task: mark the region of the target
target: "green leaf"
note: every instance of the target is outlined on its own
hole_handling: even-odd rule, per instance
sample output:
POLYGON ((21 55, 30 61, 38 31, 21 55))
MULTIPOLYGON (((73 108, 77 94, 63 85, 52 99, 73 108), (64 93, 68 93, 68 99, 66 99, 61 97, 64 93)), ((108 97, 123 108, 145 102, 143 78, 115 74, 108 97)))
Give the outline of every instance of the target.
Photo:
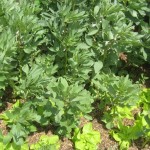
POLYGON ((21 146, 19 146, 13 143, 8 143, 10 144, 6 145, 5 149, 12 150, 20 150, 21 148, 21 146))
POLYGON ((109 33, 108 37, 109 35, 109 40, 115 39, 114 38, 113 34, 110 30, 109 33))
POLYGON ((58 142, 59 141, 59 137, 56 135, 52 136, 51 135, 49 142, 49 144, 54 144, 58 142))
POLYGON ((12 134, 10 133, 8 133, 5 137, 4 135, 3 142, 5 145, 9 143, 10 143, 10 142, 12 138, 12 134))
POLYGON ((81 150, 85 149, 86 146, 84 141, 79 141, 75 142, 75 147, 77 150, 81 150))
POLYGON ((86 43, 90 46, 92 46, 93 45, 92 38, 91 38, 88 36, 85 37, 86 43))
POLYGON ((31 145, 30 148, 31 149, 35 150, 40 149, 47 149, 45 148, 52 150, 59 150, 60 147, 59 138, 57 135, 47 136, 49 135, 43 135, 39 138, 41 139, 36 143, 31 145))
POLYGON ((94 68, 95 74, 99 73, 99 72, 102 68, 103 67, 103 63, 100 61, 94 63, 94 68))
POLYGON ((26 74, 26 75, 29 74, 29 66, 27 64, 23 66, 22 69, 26 74))
POLYGON ((0 82, 3 81, 7 80, 6 79, 6 77, 4 76, 0 76, 0 82))
POLYGON ((121 142, 121 140, 118 134, 113 131, 111 131, 111 133, 113 137, 116 141, 121 142))
POLYGON ((89 31, 88 35, 90 36, 95 35, 98 31, 98 29, 93 29, 89 31))
POLYGON ((74 133, 73 140, 75 143, 75 148, 79 150, 85 149, 90 150, 97 149, 97 144, 100 143, 100 134, 99 132, 92 129, 92 123, 87 123, 89 124, 85 124, 82 130, 82 134, 78 128, 77 128, 74 133))
POLYGON ((95 6, 94 9, 94 15, 97 15, 100 9, 100 7, 99 6, 95 6))
POLYGON ((26 144, 24 144, 21 146, 21 150, 29 150, 29 148, 28 144, 24 143, 26 144))
POLYGON ((87 123, 89 124, 84 125, 83 129, 83 133, 90 133, 92 130, 92 123, 87 123))
POLYGON ((68 88, 68 84, 65 78, 61 78, 61 83, 66 90, 68 88))
POLYGON ((0 82, 0 89, 1 89, 5 90, 5 86, 6 86, 4 82, 0 82))
POLYGON ((143 55, 144 60, 147 61, 147 58, 148 56, 144 49, 145 48, 141 48, 141 50, 140 50, 143 55))
POLYGON ((137 11, 133 10, 131 10, 131 12, 132 16, 138 18, 137 13, 137 11))
POLYGON ((0 146, 2 150, 6 149, 5 148, 5 144, 4 146, 3 142, 0 142, 0 146))
POLYGON ((85 43, 79 43, 77 47, 79 49, 87 49, 91 46, 89 46, 85 43))
POLYGON ((107 130, 108 129, 112 129, 114 126, 115 125, 111 122, 108 122, 106 125, 107 130))
POLYGON ((120 145, 120 150, 127 150, 129 148, 129 144, 131 144, 127 141, 122 141, 120 145))

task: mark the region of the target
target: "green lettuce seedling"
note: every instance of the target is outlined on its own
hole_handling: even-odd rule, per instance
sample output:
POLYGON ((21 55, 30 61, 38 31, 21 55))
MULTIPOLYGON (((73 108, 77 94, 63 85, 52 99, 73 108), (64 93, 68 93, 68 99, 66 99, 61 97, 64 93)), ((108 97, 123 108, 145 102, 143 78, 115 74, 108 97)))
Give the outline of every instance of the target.
POLYGON ((32 150, 59 150, 60 147, 59 138, 57 135, 50 136, 44 135, 42 135, 37 143, 31 145, 30 148, 32 150))
POLYGON ((100 142, 101 141, 100 134, 99 132, 92 129, 92 123, 89 123, 85 125, 82 130, 82 134, 79 128, 75 129, 74 136, 73 135, 73 140, 75 144, 75 149, 78 150, 97 150, 98 146, 98 145, 100 142))

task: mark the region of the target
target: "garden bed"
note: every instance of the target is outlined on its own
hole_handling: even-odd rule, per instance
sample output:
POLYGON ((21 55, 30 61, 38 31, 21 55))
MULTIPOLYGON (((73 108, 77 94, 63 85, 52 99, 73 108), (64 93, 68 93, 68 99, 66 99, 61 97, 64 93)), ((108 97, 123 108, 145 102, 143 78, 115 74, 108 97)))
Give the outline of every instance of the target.
POLYGON ((123 150, 146 150, 150 149, 150 50, 150 6, 149 0, 85 0, 81 1, 75 0, 19 0, 1 0, 0 3, 0 105, 0 146, 2 150, 37 150, 41 149, 64 150, 123 150))

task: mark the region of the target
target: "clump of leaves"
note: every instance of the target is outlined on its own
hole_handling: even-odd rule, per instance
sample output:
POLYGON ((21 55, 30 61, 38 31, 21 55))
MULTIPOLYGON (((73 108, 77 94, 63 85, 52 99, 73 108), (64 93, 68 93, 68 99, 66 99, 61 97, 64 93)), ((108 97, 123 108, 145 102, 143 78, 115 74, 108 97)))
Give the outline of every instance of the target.
POLYGON ((1 119, 3 119, 7 126, 10 130, 9 132, 4 139, 3 138, 5 144, 10 142, 13 138, 14 143, 18 145, 22 145, 23 144, 25 139, 29 133, 36 131, 36 127, 33 125, 33 121, 39 122, 40 118, 41 117, 37 115, 31 107, 31 103, 20 104, 17 102, 11 110, 7 110, 2 114, 0 116, 1 119))
POLYGON ((143 146, 149 142, 150 138, 150 89, 146 89, 146 87, 142 92, 140 96, 140 101, 139 103, 142 108, 142 112, 139 118, 142 118, 143 123, 143 127, 145 127, 144 138, 145 136, 145 143, 144 141, 143 146))
POLYGON ((50 101, 52 102, 54 110, 52 113, 54 114, 53 116, 54 124, 59 126, 60 128, 58 132, 60 133, 58 134, 63 134, 70 133, 73 128, 76 128, 79 123, 79 120, 81 116, 89 117, 86 115, 92 111, 91 103, 92 105, 93 100, 90 94, 90 93, 77 83, 69 85, 65 78, 59 78, 58 81, 53 83, 54 84, 49 84, 48 88, 51 93, 50 96, 50 101))
POLYGON ((135 84, 134 85, 128 77, 128 76, 125 77, 121 76, 123 77, 116 76, 112 74, 104 74, 100 75, 98 74, 93 78, 92 82, 93 88, 92 86, 93 93, 93 97, 94 95, 96 99, 100 99, 100 102, 99 109, 103 110, 104 115, 102 119, 106 124, 106 127, 110 129, 111 128, 112 128, 116 125, 118 121, 124 118, 132 119, 134 118, 131 112, 133 109, 137 108, 136 105, 139 101, 139 93, 140 89, 139 85, 135 84))
POLYGON ((3 139, 5 138, 4 134, 3 136, 1 130, 0 133, 0 146, 2 150, 29 150, 28 144, 27 143, 21 144, 23 145, 18 145, 13 142, 5 143, 4 143, 3 139))
POLYGON ((106 106, 107 104, 113 107, 118 106, 133 105, 137 102, 139 98, 139 94, 140 88, 138 84, 133 84, 131 80, 130 80, 128 76, 124 77, 125 76, 118 77, 120 76, 116 76, 113 74, 98 74, 93 78, 92 83, 92 87, 93 95, 94 97, 99 99, 100 97, 102 103, 101 105, 105 103, 106 106))
POLYGON ((59 150, 60 146, 59 137, 56 135, 49 136, 47 135, 42 135, 37 143, 31 145, 30 148, 32 150, 59 150))
POLYGON ((110 107, 106 108, 106 109, 102 118, 102 121, 106 124, 106 128, 109 129, 116 128, 120 122, 124 123, 124 120, 129 120, 129 124, 132 125, 134 122, 134 114, 133 116, 132 111, 136 109, 138 107, 136 106, 131 106, 133 107, 126 106, 122 107, 116 106, 117 107, 109 108, 110 107))
POLYGON ((38 8, 32 3, 28 3, 26 0, 22 2, 22 0, 18 2, 14 0, 8 1, 10 2, 2 0, 0 3, 1 24, 0 25, 0 36, 1 34, 0 43, 0 69, 1 67, 0 74, 0 84, 1 82, 0 91, 0 98, 3 93, 4 90, 7 85, 11 86, 13 88, 18 82, 19 78, 21 74, 21 70, 22 68, 25 64, 33 59, 33 56, 37 54, 37 46, 40 45, 42 29, 42 27, 36 14, 38 12, 38 8))
POLYGON ((132 126, 123 125, 122 122, 118 123, 118 129, 113 129, 111 132, 111 134, 115 140, 119 142, 120 149, 123 150, 127 150, 129 147, 132 141, 138 139, 138 138, 143 136, 144 131, 143 122, 142 118, 137 120, 136 120, 132 126))
POLYGON ((76 128, 74 132, 73 141, 75 144, 75 148, 78 150, 94 150, 98 149, 98 145, 101 141, 100 134, 99 132, 92 129, 92 123, 89 123, 85 125, 84 126, 82 130, 82 131, 78 128, 76 128))
MULTIPOLYGON (((100 108, 105 109, 107 105, 111 110, 107 114, 107 115, 116 116, 116 112, 122 113, 121 108, 134 105, 136 101, 138 86, 129 81, 127 77, 118 77, 114 75, 110 75, 102 74, 100 71, 107 73, 109 72, 115 73, 122 64, 118 58, 121 51, 127 55, 127 60, 125 65, 139 65, 139 59, 148 63, 149 55, 149 47, 150 40, 149 27, 149 23, 148 19, 149 15, 148 0, 137 0, 133 1, 129 0, 101 0, 85 0, 81 1, 77 0, 44 0, 46 1, 36 0, 33 1, 29 0, 9 0, 11 1, 1 0, 0 3, 0 68, 0 106, 3 102, 3 94, 6 93, 7 87, 11 87, 13 96, 24 100, 26 106, 20 106, 3 114, 3 118, 11 131, 6 141, 10 141, 12 137, 17 144, 21 144, 26 135, 35 129, 32 125, 34 120, 41 125, 46 125, 51 124, 58 127, 58 132, 64 136, 69 134, 73 128, 77 127, 81 116, 86 116, 92 109, 91 105, 94 97, 101 99, 100 108), (32 107, 25 108, 30 101, 32 101, 32 107), (90 95, 89 89, 89 84, 93 88, 90 95)), ((150 115, 145 116, 146 122, 150 115)), ((148 104, 144 104, 145 110, 148 104)))
POLYGON ((150 138, 150 128, 149 124, 150 120, 149 113, 149 100, 150 94, 149 89, 144 89, 140 94, 140 99, 138 104, 134 106, 136 108, 141 107, 141 110, 143 111, 138 111, 135 118, 131 112, 132 110, 131 108, 127 108, 127 109, 122 108, 122 112, 124 111, 126 113, 122 113, 124 114, 124 116, 122 116, 119 110, 118 115, 119 113, 118 117, 120 117, 120 122, 119 120, 118 123, 115 129, 112 129, 111 134, 115 140, 119 142, 120 148, 121 150, 125 150, 128 149, 132 141, 137 139, 141 137, 141 139, 142 137, 144 142, 142 143, 142 147, 144 147, 146 145, 150 138), (133 124, 131 125, 127 125, 123 124, 123 119, 121 119, 121 118, 126 117, 127 119, 127 115, 131 120, 132 118, 133 124))

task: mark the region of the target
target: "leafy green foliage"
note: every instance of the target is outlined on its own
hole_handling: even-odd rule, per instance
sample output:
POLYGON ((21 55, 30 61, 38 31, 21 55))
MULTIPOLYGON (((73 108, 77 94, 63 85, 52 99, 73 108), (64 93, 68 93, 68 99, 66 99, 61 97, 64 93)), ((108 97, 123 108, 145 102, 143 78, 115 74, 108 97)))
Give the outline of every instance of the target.
POLYGON ((13 0, 9 2, 7 1, 3 1, 3 0, 0 2, 1 18, 1 43, 0 47, 1 51, 0 50, 1 56, 0 60, 1 68, 1 76, 0 74, 1 81, 1 85, 0 89, 5 89, 5 87, 9 85, 13 86, 15 81, 15 84, 18 79, 19 79, 21 71, 21 67, 27 62, 31 60, 30 55, 26 54, 29 53, 36 53, 37 49, 37 45, 38 45, 40 41, 39 42, 40 35, 38 35, 42 28, 38 19, 34 13, 36 13, 37 12, 36 7, 32 4, 25 1, 20 1, 20 3, 16 2, 13 0), (32 35, 36 35, 36 39, 34 36, 32 35))
MULTIPOLYGON (((28 134, 36 130, 35 123, 43 127, 50 125, 54 126, 57 130, 58 134, 64 136, 70 136, 73 129, 78 127, 81 116, 92 118, 88 115, 92 110, 92 104, 95 99, 99 99, 99 107, 104 113, 103 119, 108 129, 117 127, 119 131, 115 131, 113 135, 116 135, 120 140, 124 129, 128 132, 128 128, 124 128, 120 123, 124 118, 135 119, 134 129, 140 124, 144 125, 141 132, 146 131, 147 135, 142 133, 147 142, 150 136, 149 131, 149 98, 147 98, 147 90, 139 99, 139 85, 132 83, 128 76, 119 76, 120 67, 127 75, 129 70, 124 70, 126 67, 139 66, 144 63, 149 64, 150 56, 149 47, 150 49, 150 37, 149 22, 150 12, 148 0, 101 0, 85 0, 81 1, 77 0, 33 0, 35 1, 27 0, 1 0, 0 3, 0 89, 0 106, 2 106, 3 112, 0 117, 4 121, 8 128, 8 135, 2 137, 4 145, 10 144, 13 147, 22 145, 28 134), (11 110, 5 110, 5 104, 11 100, 19 100, 23 103, 17 102, 11 110), (131 111, 142 106, 143 111, 139 113, 136 120, 132 114, 131 111), (123 59, 119 57, 122 52, 127 58, 123 59), (12 89, 9 98, 8 89, 12 89)), ((128 139, 124 138, 128 143, 123 144, 128 146, 134 138, 128 139)))
MULTIPOLYGON (((117 129, 113 129, 111 132, 111 134, 115 140, 119 142, 120 148, 121 150, 128 149, 130 145, 132 140, 135 140, 139 138, 140 137, 146 138, 145 142, 143 144, 143 148, 148 141, 149 141, 150 133, 149 120, 150 122, 149 113, 149 105, 146 110, 145 105, 146 105, 145 102, 148 101, 149 101, 149 89, 144 89, 140 95, 140 100, 139 102, 143 110, 141 113, 139 110, 137 117, 135 118, 131 112, 132 111, 130 107, 130 110, 129 107, 127 112, 127 109, 122 108, 122 111, 125 111, 125 116, 123 116, 119 111, 120 122, 118 122, 117 129), (121 122, 123 122, 123 118, 133 119, 131 120, 134 122, 133 125, 126 125, 121 122), (129 110, 130 112, 128 112, 129 110), (141 105, 142 104, 144 105, 141 105)), ((133 110, 139 106, 135 105, 133 110)))
POLYGON ((84 128, 83 126, 82 133, 79 128, 76 128, 74 132, 73 140, 75 144, 75 149, 78 150, 84 150, 82 149, 89 150, 96 150, 98 147, 98 145, 100 142, 101 141, 100 134, 99 132, 92 129, 92 123, 87 123, 89 124, 84 125, 84 128))
POLYGON ((114 74, 98 74, 93 78, 92 83, 92 90, 95 97, 96 98, 100 98, 105 101, 101 102, 107 104, 108 104, 112 106, 123 105, 132 105, 137 102, 140 89, 139 85, 133 84, 131 80, 130 80, 128 76, 125 77, 121 76, 121 77, 113 75, 114 74))
POLYGON ((120 148, 122 150, 128 149, 130 145, 132 140, 134 140, 138 139, 138 138, 143 136, 143 133, 144 129, 142 125, 143 125, 142 120, 137 120, 134 124, 133 126, 127 126, 123 125, 120 123, 118 127, 119 131, 112 131, 112 135, 115 140, 119 142, 120 148))
POLYGON ((140 118, 142 118, 143 127, 144 127, 146 132, 144 132, 144 136, 146 139, 145 144, 144 142, 143 147, 150 139, 150 100, 149 102, 150 98, 150 89, 144 89, 141 94, 140 99, 141 97, 140 102, 141 107, 142 105, 143 110, 140 116, 140 118))
POLYGON ((28 144, 25 143, 21 145, 17 145, 14 143, 4 143, 3 140, 5 137, 5 135, 4 137, 0 131, 0 145, 2 150, 28 150, 29 149, 28 144))
POLYGON ((18 106, 11 109, 13 110, 8 110, 4 112, 4 113, 0 115, 0 118, 4 120, 4 121, 10 129, 10 132, 4 138, 4 143, 9 143, 13 138, 14 143, 18 145, 22 145, 24 142, 24 140, 30 132, 32 132, 36 131, 36 127, 33 125, 33 121, 39 122, 40 118, 36 113, 35 114, 32 108, 30 103, 24 103, 26 104, 15 105, 13 106, 18 106))
POLYGON ((46 135, 42 135, 37 143, 31 145, 30 148, 32 150, 59 150, 60 147, 59 138, 57 135, 48 136, 46 135))
POLYGON ((90 93, 86 91, 83 87, 78 85, 77 83, 70 85, 68 85, 68 83, 65 78, 59 78, 58 81, 53 84, 50 84, 48 88, 51 93, 51 97, 50 101, 52 102, 55 112, 53 111, 52 113, 54 114, 53 117, 55 124, 60 126, 61 127, 58 132, 60 133, 58 134, 66 134, 63 132, 70 133, 72 128, 76 128, 79 122, 79 120, 81 116, 85 116, 92 111, 91 102, 92 104, 93 100, 90 95, 90 93))
POLYGON ((99 108, 105 112, 103 112, 104 114, 102 120, 102 121, 106 123, 106 127, 109 129, 110 129, 116 126, 116 124, 122 120, 124 118, 133 119, 131 112, 139 101, 139 95, 140 89, 139 85, 135 84, 134 85, 128 77, 129 76, 123 77, 124 76, 118 77, 120 76, 115 76, 112 74, 104 74, 100 75, 98 74, 93 78, 92 85, 92 89, 93 95, 96 99, 100 99, 100 103, 99 108))

